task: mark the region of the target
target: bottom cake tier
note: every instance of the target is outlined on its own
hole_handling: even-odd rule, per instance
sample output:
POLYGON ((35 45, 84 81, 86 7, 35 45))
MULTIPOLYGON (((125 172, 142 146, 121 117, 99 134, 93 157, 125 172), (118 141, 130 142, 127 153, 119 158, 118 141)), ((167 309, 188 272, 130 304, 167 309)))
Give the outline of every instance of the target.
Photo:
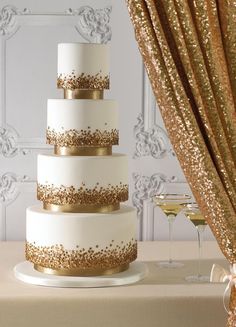
POLYGON ((95 276, 116 273, 128 269, 129 263, 135 260, 137 256, 136 227, 137 223, 136 210, 130 207, 124 206, 119 210, 108 213, 75 213, 53 212, 42 209, 38 206, 27 208, 26 235, 26 259, 34 264, 35 269, 49 274, 79 276, 95 276))

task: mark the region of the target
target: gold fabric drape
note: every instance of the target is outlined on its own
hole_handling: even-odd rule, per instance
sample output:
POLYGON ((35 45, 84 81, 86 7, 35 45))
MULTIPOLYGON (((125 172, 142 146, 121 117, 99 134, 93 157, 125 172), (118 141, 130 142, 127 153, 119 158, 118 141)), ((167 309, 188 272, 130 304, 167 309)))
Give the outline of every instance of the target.
MULTIPOLYGON (((214 234, 222 251, 230 263, 236 263, 236 94, 236 0, 126 0, 137 40, 152 87, 173 146, 192 191, 214 234)), ((232 312, 229 322, 232 327, 236 311, 236 302, 232 291, 230 308, 232 312)))

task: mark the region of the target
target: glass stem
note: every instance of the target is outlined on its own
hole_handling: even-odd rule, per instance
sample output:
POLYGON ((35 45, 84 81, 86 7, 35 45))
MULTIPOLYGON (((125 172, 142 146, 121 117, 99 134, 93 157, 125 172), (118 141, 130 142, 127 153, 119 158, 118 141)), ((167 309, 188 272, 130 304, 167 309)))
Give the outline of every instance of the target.
POLYGON ((172 248, 173 232, 173 224, 175 219, 175 215, 168 215, 169 231, 169 263, 171 264, 173 262, 172 255, 172 248))
POLYGON ((201 227, 203 226, 197 226, 198 242, 198 277, 201 277, 201 266, 202 256, 202 252, 203 236, 203 229, 201 227))

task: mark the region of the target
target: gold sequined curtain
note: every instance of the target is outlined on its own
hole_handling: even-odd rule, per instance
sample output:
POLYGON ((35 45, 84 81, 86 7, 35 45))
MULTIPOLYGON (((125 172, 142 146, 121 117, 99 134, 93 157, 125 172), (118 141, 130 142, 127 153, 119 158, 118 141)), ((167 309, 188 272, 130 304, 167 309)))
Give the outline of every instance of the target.
MULTIPOLYGON (((192 191, 214 234, 222 251, 230 263, 236 263, 236 94, 236 0, 126 0, 138 43, 151 84, 173 146, 192 191)), ((231 310, 236 312, 235 294, 231 292, 231 310)), ((234 319, 232 314, 228 325, 232 325, 234 319)))

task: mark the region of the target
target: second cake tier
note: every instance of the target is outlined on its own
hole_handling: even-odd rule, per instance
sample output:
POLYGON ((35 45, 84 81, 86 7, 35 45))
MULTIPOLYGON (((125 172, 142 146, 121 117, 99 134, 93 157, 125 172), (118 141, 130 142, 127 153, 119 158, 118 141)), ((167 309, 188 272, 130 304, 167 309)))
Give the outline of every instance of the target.
POLYGON ((118 144, 118 111, 116 102, 112 100, 92 100, 76 99, 72 100, 62 99, 49 99, 47 109, 47 143, 60 147, 106 147, 116 145, 118 144))
POLYGON ((44 208, 51 210, 69 212, 103 212, 115 210, 119 208, 119 203, 128 200, 128 177, 127 156, 122 154, 115 154, 108 156, 64 156, 40 154, 38 157, 38 179, 37 196, 39 200, 44 202, 44 208))

